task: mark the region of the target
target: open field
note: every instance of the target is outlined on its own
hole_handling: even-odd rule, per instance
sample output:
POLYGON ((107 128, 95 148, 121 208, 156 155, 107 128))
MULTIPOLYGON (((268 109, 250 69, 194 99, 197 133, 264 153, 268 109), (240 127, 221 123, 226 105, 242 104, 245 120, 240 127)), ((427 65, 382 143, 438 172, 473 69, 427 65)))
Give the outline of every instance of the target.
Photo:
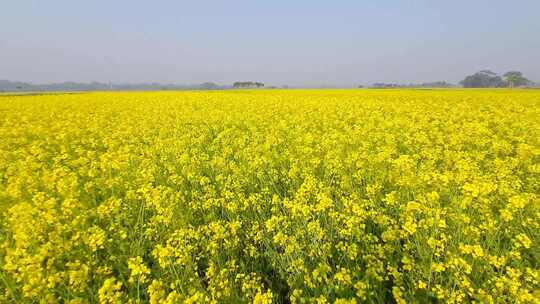
POLYGON ((0 96, 0 303, 295 303, 515 302, 538 303, 540 292, 540 90, 247 90, 239 91, 120 93, 97 93, 61 95, 0 96))

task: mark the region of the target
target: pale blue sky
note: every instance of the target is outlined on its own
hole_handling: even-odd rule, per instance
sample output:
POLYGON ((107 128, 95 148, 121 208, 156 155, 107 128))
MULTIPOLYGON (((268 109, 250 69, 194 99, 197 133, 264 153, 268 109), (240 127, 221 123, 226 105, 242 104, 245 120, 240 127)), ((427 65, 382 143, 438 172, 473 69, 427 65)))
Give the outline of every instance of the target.
POLYGON ((57 0, 46 1, 2 0, 0 7, 0 79, 28 81, 39 83, 66 81, 159 82, 192 83, 212 81, 224 84, 240 80, 254 80, 276 85, 340 85, 369 84, 373 82, 417 82, 437 80, 458 81, 468 74, 484 68, 501 73, 510 70, 521 70, 532 80, 540 80, 540 0, 467 0, 439 1, 435 0, 329 1, 254 1, 151 1, 95 0, 91 1, 57 0))

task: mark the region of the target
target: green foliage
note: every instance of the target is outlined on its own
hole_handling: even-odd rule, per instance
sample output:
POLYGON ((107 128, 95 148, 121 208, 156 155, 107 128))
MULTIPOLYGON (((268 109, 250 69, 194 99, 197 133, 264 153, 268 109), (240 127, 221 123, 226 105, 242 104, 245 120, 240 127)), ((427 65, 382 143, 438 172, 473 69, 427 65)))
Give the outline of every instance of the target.
POLYGON ((483 70, 472 75, 468 76, 463 80, 459 83, 464 87, 469 88, 491 88, 504 87, 505 84, 501 77, 492 72, 488 70, 483 70))
POLYGON ((503 76, 505 80, 509 87, 515 87, 527 85, 531 83, 528 79, 524 77, 522 73, 518 71, 512 71, 505 73, 503 76))

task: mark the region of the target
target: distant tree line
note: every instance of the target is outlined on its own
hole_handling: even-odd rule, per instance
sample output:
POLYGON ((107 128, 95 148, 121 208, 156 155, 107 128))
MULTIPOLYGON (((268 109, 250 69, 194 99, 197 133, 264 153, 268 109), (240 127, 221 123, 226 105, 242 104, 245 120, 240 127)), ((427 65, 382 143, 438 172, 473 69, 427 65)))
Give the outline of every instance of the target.
POLYGON ((207 90, 230 89, 231 85, 219 85, 215 83, 209 82, 198 84, 187 85, 175 84, 148 83, 128 84, 118 84, 94 82, 88 83, 67 82, 46 84, 35 84, 23 82, 16 82, 5 80, 0 80, 0 91, 11 92, 19 91, 24 92, 63 91, 96 91, 119 90, 123 90, 127 91, 134 90, 150 91, 167 90, 207 90))
POLYGON ((448 88, 455 87, 456 85, 443 81, 435 81, 437 82, 417 83, 419 84, 412 83, 408 84, 386 83, 376 83, 372 84, 371 88, 448 88))
POLYGON ((530 80, 523 76, 522 72, 516 71, 510 71, 504 74, 502 77, 493 72, 489 70, 483 70, 468 76, 463 80, 459 83, 464 87, 469 88, 489 88, 516 87, 531 86, 534 84, 530 80))
POLYGON ((248 81, 246 82, 234 82, 233 87, 234 88, 260 88, 264 87, 264 84, 260 82, 256 82, 248 81))
MULTIPOLYGON (((499 88, 508 87, 512 88, 519 87, 540 87, 540 84, 536 84, 525 77, 521 71, 509 71, 502 75, 502 77, 489 70, 483 70, 468 76, 458 84, 466 88, 499 88)), ((456 87, 456 85, 443 81, 432 82, 416 84, 381 83, 376 83, 372 84, 371 88, 384 88, 388 89, 395 88, 447 88, 456 87)))

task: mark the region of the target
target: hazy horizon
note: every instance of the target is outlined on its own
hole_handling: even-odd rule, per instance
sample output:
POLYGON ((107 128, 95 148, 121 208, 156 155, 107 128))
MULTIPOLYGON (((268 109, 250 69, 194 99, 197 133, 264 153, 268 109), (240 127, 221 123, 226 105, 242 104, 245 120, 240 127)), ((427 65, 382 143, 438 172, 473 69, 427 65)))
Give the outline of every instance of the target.
POLYGON ((151 82, 185 84, 208 82, 228 84, 238 81, 260 81, 270 85, 313 86, 352 86, 377 82, 414 83, 437 81, 457 82, 469 74, 485 68, 500 73, 517 69, 532 81, 540 81, 540 2, 531 0, 515 1, 453 1, 448 3, 425 1, 335 1, 328 3, 317 1, 276 2, 268 3, 249 1, 221 2, 199 1, 195 3, 164 1, 143 2, 139 1, 109 1, 75 2, 62 0, 53 2, 23 1, 4 3, 0 16, 0 79, 38 83, 49 83, 69 81, 82 82, 145 83, 151 82))

